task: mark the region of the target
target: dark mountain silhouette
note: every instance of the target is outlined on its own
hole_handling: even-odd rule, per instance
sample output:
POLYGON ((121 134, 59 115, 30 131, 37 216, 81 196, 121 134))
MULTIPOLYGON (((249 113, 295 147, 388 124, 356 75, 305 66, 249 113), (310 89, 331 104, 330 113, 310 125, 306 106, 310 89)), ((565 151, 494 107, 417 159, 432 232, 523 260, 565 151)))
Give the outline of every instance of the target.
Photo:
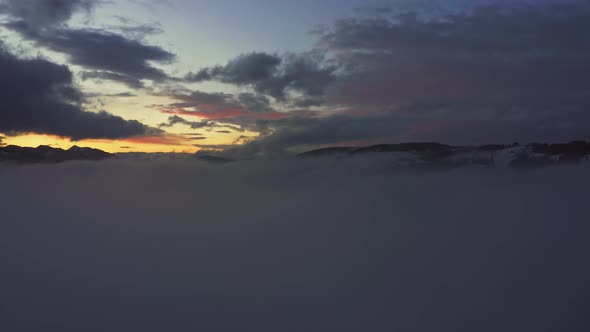
POLYGON ((236 160, 231 159, 223 157, 210 155, 208 154, 198 153, 194 156, 199 160, 211 163, 219 164, 223 164, 235 162, 236 160))
POLYGON ((23 147, 11 145, 10 146, 0 147, 0 162, 5 161, 11 161, 19 163, 56 163, 77 160, 91 160, 95 161, 113 157, 113 155, 98 149, 78 147, 79 146, 74 146, 67 150, 65 150, 48 146, 38 146, 37 148, 23 147))
POLYGON ((438 143, 431 142, 427 143, 411 143, 389 144, 382 144, 365 147, 332 147, 314 150, 306 152, 300 154, 300 156, 307 157, 321 156, 339 154, 347 154, 351 155, 358 154, 380 152, 406 152, 425 153, 440 156, 446 156, 452 154, 454 147, 438 143))
MULTIPOLYGON (((453 146, 434 142, 418 143, 382 144, 365 147, 331 147, 313 150, 298 154, 304 158, 318 158, 325 157, 350 158, 366 155, 377 155, 390 157, 392 169, 450 169, 463 166, 504 167, 509 167, 526 170, 549 166, 582 162, 590 159, 590 142, 578 141, 573 142, 552 144, 544 143, 531 143, 527 145, 520 145, 516 143, 508 145, 494 144, 478 146, 453 146)), ((91 160, 96 161, 114 157, 115 155, 97 149, 74 146, 67 150, 45 146, 34 148, 9 145, 0 148, 0 162, 5 161, 20 163, 56 163, 77 160, 91 160)), ((194 158, 210 163, 221 164, 236 162, 236 160, 201 152, 195 154, 194 158)))
POLYGON ((334 155, 341 155, 352 154, 356 151, 360 149, 359 148, 353 147, 332 147, 328 148, 325 148, 309 151, 299 154, 299 156, 306 157, 320 157, 334 155))
POLYGON ((389 144, 383 144, 360 148, 353 152, 354 153, 388 152, 408 152, 425 153, 438 156, 446 156, 452 154, 453 150, 453 147, 448 145, 432 142, 427 143, 411 143, 389 144))
POLYGON ((517 143, 509 145, 494 144, 478 146, 454 146, 431 142, 425 143, 382 144, 365 147, 333 147, 311 150, 298 155, 307 158, 335 156, 340 157, 354 157, 361 154, 388 154, 392 156, 392 168, 423 168, 430 169, 434 168, 443 169, 453 168, 468 165, 487 166, 491 167, 498 166, 507 166, 517 169, 531 169, 548 166, 571 163, 575 163, 590 159, 590 143, 582 141, 573 141, 568 143, 549 144, 545 143, 533 143, 522 146, 517 143))

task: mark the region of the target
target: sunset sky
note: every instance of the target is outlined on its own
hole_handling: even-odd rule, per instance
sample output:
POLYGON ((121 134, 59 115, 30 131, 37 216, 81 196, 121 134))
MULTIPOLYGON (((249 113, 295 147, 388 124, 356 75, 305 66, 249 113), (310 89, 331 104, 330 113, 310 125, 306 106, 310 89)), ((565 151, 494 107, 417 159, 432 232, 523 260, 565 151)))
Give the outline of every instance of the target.
POLYGON ((333 145, 360 145, 406 141, 436 141, 454 144, 475 144, 590 139, 590 65, 590 7, 587 1, 550 0, 388 1, 338 0, 113 0, 0 0, 0 144, 28 146, 48 145, 65 148, 75 145, 93 147, 112 152, 195 152, 201 149, 223 150, 239 156, 271 155, 333 145))
POLYGON ((590 0, 0 0, 0 332, 590 332, 590 325, 590 57, 590 0))

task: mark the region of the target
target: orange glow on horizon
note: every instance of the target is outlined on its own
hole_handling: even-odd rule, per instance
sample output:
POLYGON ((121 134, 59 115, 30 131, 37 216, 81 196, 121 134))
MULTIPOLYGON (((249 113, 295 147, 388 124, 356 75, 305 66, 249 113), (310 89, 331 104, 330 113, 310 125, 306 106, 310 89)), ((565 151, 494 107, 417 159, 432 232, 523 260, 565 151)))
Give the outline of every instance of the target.
MULTIPOLYGON (((2 145, 13 145, 25 147, 37 147, 41 145, 47 145, 55 148, 68 149, 74 146, 94 148, 102 150, 111 153, 141 152, 146 153, 195 153, 201 150, 203 146, 225 146, 234 144, 237 145, 243 144, 239 138, 244 137, 254 138, 258 136, 258 133, 248 131, 231 133, 217 133, 213 131, 209 131, 203 134, 191 133, 166 133, 162 135, 142 136, 112 140, 108 139, 89 139, 73 141, 69 138, 52 135, 38 134, 33 133, 14 136, 6 136, 2 141, 2 145), (195 136, 195 134, 200 135, 204 136, 195 136)), ((1 132, 0 136, 5 136, 1 132)))

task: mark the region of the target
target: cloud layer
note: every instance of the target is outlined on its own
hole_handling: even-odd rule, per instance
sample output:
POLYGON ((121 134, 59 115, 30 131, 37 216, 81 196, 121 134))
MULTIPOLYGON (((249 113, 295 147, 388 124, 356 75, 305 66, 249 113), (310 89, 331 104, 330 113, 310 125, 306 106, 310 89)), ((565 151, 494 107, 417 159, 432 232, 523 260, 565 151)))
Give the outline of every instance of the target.
POLYGON ((467 171, 413 175, 386 174, 367 168, 371 160, 352 165, 336 160, 313 161, 289 160, 278 163, 249 162, 215 166, 192 160, 137 161, 121 159, 108 162, 16 167, 0 165, 1 259, 3 270, 0 276, 0 329, 12 331, 223 331, 484 331, 587 331, 590 323, 587 313, 589 267, 587 190, 588 166, 549 169, 530 173, 467 171))

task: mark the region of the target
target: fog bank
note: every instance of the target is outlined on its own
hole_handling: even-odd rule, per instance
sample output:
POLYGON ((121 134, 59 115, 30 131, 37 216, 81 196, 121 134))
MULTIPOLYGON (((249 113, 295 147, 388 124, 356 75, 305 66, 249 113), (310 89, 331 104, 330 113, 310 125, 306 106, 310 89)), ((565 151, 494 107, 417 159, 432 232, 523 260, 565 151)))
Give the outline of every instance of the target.
POLYGON ((341 331, 590 331, 590 235, 588 199, 590 192, 590 165, 567 166, 530 172, 486 169, 460 169, 444 172, 392 173, 375 164, 356 161, 320 160, 251 161, 219 166, 193 160, 134 161, 121 159, 98 162, 74 162, 55 165, 0 165, 0 331, 341 331))

